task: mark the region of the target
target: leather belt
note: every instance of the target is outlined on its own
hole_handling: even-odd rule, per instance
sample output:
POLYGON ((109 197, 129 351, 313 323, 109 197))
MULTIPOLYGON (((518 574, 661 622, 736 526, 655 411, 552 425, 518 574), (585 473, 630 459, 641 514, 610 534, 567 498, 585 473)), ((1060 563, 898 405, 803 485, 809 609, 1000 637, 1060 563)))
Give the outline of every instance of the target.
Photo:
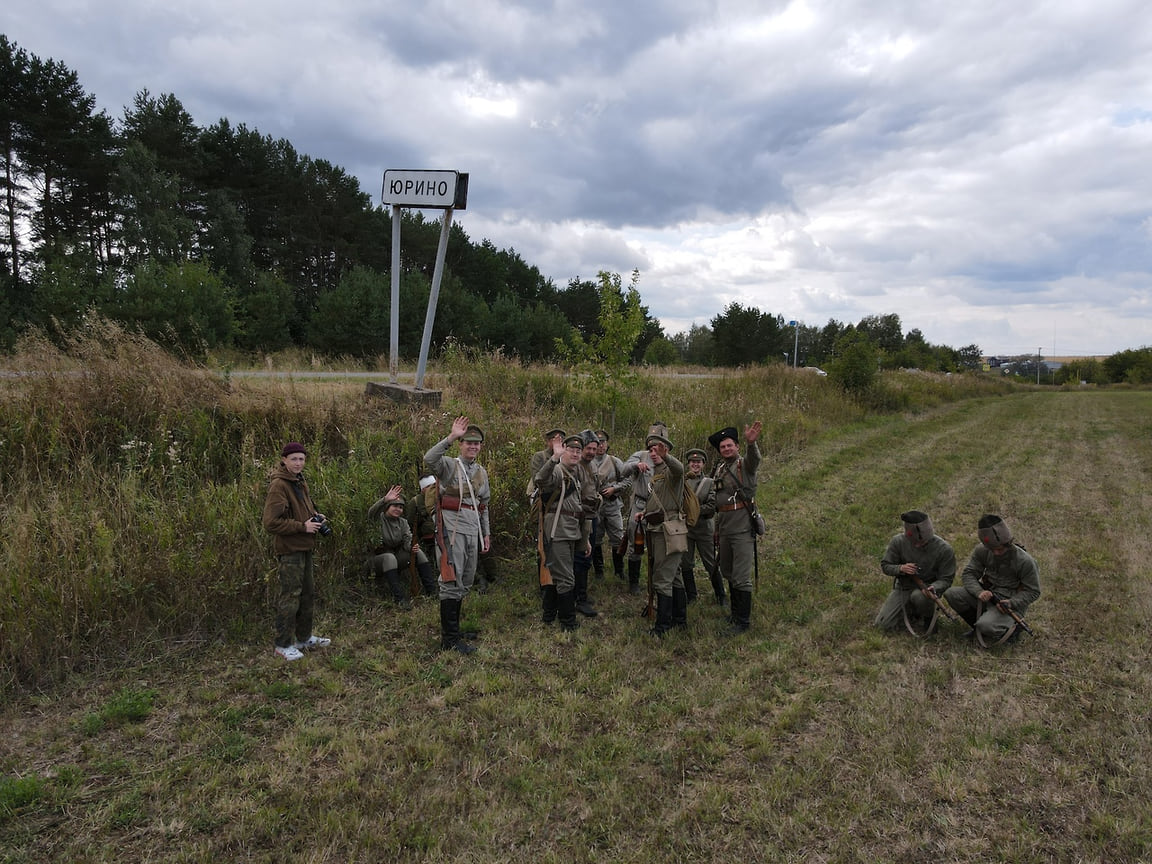
POLYGON ((743 501, 732 504, 717 506, 717 512, 730 512, 746 508, 746 504, 743 501))

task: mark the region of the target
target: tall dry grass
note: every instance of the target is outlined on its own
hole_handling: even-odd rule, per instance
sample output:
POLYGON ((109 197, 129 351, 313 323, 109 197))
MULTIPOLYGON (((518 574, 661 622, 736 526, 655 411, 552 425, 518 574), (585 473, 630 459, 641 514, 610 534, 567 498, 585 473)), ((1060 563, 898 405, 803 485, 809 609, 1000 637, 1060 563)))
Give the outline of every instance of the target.
MULTIPOLYGON (((93 320, 61 342, 28 338, 8 361, 0 417, 0 469, 5 537, 0 564, 9 602, 0 613, 0 688, 44 684, 96 664, 160 655, 176 640, 195 643, 234 638, 259 639, 267 626, 272 564, 258 518, 269 472, 284 441, 301 440, 309 448, 308 474, 315 498, 336 528, 319 558, 326 602, 338 607, 356 603, 363 593, 358 574, 370 533, 364 514, 381 491, 398 482, 414 491, 424 450, 448 432, 453 415, 466 414, 484 426, 488 437, 483 456, 493 479, 495 549, 513 561, 527 553, 524 470, 544 428, 557 424, 573 430, 606 427, 613 435, 614 453, 627 457, 656 418, 668 424, 677 447, 704 446, 708 434, 723 425, 764 421, 764 452, 781 461, 802 450, 820 431, 867 420, 869 407, 847 399, 824 379, 781 367, 678 375, 648 372, 613 405, 562 369, 521 364, 500 355, 451 348, 428 376, 426 387, 444 389, 444 405, 435 411, 362 398, 361 384, 280 376, 243 381, 177 360, 149 341, 106 321, 93 320)), ((900 384, 901 406, 967 397, 990 389, 981 379, 925 377, 900 384)))

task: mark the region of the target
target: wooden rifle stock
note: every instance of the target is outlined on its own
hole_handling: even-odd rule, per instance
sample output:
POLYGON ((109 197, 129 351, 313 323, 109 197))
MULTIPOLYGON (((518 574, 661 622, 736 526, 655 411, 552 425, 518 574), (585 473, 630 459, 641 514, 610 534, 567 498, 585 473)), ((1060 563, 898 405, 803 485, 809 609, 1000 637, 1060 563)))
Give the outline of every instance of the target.
POLYGON ((417 597, 422 593, 422 586, 419 578, 416 553, 411 553, 409 563, 410 587, 410 596, 417 597))
POLYGON ((917 572, 911 576, 917 588, 926 593, 949 620, 956 622, 960 620, 959 616, 941 599, 934 589, 927 585, 921 578, 917 572))
POLYGON ((440 551, 439 558, 439 569, 441 581, 448 583, 456 583, 456 572, 449 553, 449 540, 445 535, 442 509, 439 505, 439 496, 437 496, 436 519, 438 547, 440 551))
POLYGON ((1002 598, 994 592, 990 592, 993 596, 993 602, 1001 612, 1010 615, 1016 624, 1032 636, 1036 636, 1030 627, 1025 621, 1010 605, 1006 606, 1004 604, 1006 598, 1002 598))
POLYGON ((554 584, 550 569, 547 564, 546 555, 546 548, 544 540, 545 531, 544 510, 543 503, 539 509, 537 540, 537 548, 539 575, 539 584, 542 586, 549 586, 554 584))

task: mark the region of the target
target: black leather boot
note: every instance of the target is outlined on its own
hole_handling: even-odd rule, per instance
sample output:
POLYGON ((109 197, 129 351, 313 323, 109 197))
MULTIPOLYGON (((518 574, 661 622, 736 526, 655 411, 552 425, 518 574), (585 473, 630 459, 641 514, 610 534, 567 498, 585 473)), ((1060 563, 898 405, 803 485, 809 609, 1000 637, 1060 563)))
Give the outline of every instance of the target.
POLYGON ((434 596, 438 594, 438 575, 433 565, 429 562, 417 564, 418 577, 421 584, 423 594, 426 596, 434 596))
POLYGON ((624 563, 624 556, 614 549, 612 553, 612 563, 615 575, 617 579, 623 580, 626 570, 624 563))
POLYGON ((658 638, 662 638, 673 627, 673 597, 657 594, 656 597, 656 619, 650 633, 658 638))
POLYGON ((710 580, 714 593, 717 605, 724 605, 727 599, 724 584, 724 579, 720 572, 718 564, 709 575, 710 580))
POLYGON ((546 625, 550 625, 556 621, 558 605, 557 594, 557 590, 554 584, 541 586, 541 611, 542 615, 541 620, 546 625))
POLYGON ((588 569, 581 567, 577 561, 577 569, 574 575, 575 586, 574 593, 575 608, 581 614, 587 617, 596 617, 598 612, 588 599, 588 569))
POLYGON ((442 641, 442 650, 453 650, 466 655, 475 652, 476 648, 461 638, 460 629, 460 616, 462 601, 455 599, 441 599, 440 606, 442 641))
POLYGON ((688 603, 694 603, 698 598, 698 590, 693 568, 689 566, 681 569, 682 580, 683 580, 688 603))
POLYGON ((672 626, 687 629, 687 612, 688 598, 686 589, 673 587, 672 600, 672 626))
POLYGON ((574 592, 571 591, 567 592, 556 594, 557 612, 560 623, 561 629, 568 632, 576 630, 579 625, 576 615, 577 610, 574 592))
POLYGON ((641 563, 639 559, 634 560, 628 559, 628 577, 629 593, 636 595, 640 594, 640 577, 641 563))
POLYGON ((398 569, 393 569, 383 574, 383 579, 386 583, 392 598, 399 607, 406 610, 411 608, 411 603, 408 594, 408 589, 405 583, 401 578, 398 569))
POLYGON ((741 633, 749 630, 752 602, 752 592, 733 589, 731 593, 731 610, 730 627, 733 633, 741 633))

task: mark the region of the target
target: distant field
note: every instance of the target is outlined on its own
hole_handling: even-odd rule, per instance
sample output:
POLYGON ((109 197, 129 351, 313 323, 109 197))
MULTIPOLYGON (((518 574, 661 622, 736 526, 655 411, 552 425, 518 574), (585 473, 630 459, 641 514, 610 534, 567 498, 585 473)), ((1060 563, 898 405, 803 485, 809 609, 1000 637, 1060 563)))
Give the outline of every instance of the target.
POLYGON ((425 601, 406 614, 367 596, 358 607, 321 609, 317 627, 335 643, 291 666, 275 660, 265 639, 164 645, 151 662, 15 697, 0 710, 0 862, 674 862, 1135 862, 1152 860, 1152 670, 1152 538, 1152 393, 1018 392, 827 429, 800 449, 772 457, 764 467, 759 498, 770 528, 761 544, 752 631, 738 639, 721 635, 721 611, 704 600, 690 608, 690 629, 659 642, 648 637, 637 603, 611 576, 591 589, 603 612, 569 637, 538 624, 533 568, 527 554, 511 562, 494 590, 465 603, 466 619, 482 628, 479 654, 467 659, 436 650, 436 604, 425 601), (924 507, 965 562, 982 512, 1000 512, 1040 563, 1043 594, 1028 616, 1038 636, 986 653, 949 624, 928 641, 874 632, 870 623, 889 586, 877 563, 903 509, 924 507))

